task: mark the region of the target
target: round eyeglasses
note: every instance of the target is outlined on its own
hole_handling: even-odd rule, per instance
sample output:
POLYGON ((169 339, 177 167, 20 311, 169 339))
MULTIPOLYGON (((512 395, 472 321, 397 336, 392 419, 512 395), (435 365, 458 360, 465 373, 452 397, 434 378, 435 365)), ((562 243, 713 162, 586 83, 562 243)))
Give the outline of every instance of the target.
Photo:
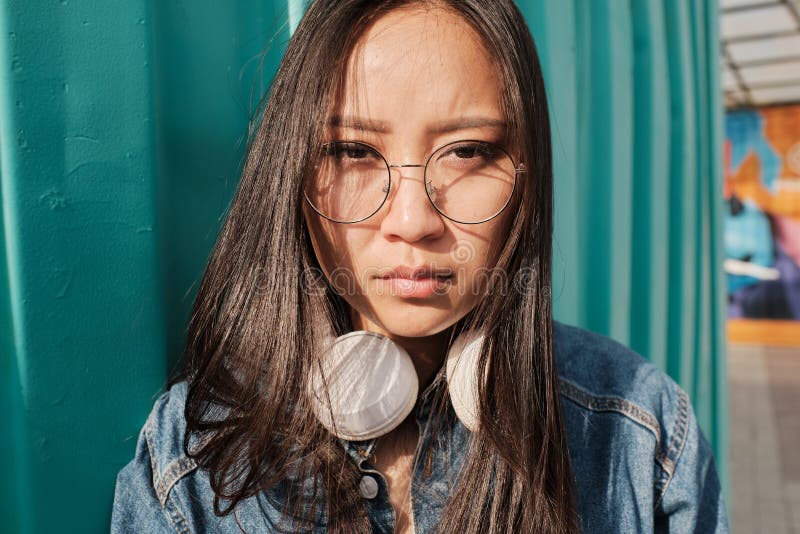
POLYGON ((474 140, 462 140, 446 144, 436 149, 423 164, 390 165, 377 149, 365 143, 356 141, 333 141, 322 144, 312 176, 305 182, 305 199, 319 215, 337 223, 356 223, 371 217, 383 206, 391 191, 391 168, 424 167, 424 182, 426 195, 436 210, 445 217, 455 222, 466 224, 476 224, 488 221, 500 214, 512 198, 518 174, 526 172, 525 164, 516 165, 510 155, 502 148, 489 142, 474 140))

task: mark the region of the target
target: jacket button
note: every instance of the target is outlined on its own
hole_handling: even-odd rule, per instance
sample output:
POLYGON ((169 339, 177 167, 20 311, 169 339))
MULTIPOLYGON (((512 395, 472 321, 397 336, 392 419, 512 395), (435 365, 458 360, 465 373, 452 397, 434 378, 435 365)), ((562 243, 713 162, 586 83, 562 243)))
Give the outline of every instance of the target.
POLYGON ((359 487, 362 497, 368 499, 372 499, 377 496, 379 489, 378 483, 373 476, 363 476, 360 481, 359 487))

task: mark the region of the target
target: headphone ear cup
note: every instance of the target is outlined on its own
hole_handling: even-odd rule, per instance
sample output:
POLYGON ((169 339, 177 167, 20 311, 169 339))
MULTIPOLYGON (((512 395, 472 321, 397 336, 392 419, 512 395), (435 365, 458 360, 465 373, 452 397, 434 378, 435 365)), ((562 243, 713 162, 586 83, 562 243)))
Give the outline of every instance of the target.
POLYGON ((386 434, 398 426, 412 411, 418 396, 418 378, 411 358, 403 348, 388 338, 379 334, 362 330, 348 333, 331 341, 327 339, 321 359, 322 373, 317 365, 313 366, 308 384, 308 393, 314 413, 322 425, 333 434, 343 439, 354 441, 366 440, 386 434))
MULTIPOLYGON (((473 433, 477 431, 479 426, 479 408, 477 371, 480 353, 485 337, 481 331, 471 330, 463 333, 457 337, 448 352, 446 363, 446 374, 451 402, 455 412, 462 424, 473 433)), ((484 374, 484 383, 487 378, 484 374)))

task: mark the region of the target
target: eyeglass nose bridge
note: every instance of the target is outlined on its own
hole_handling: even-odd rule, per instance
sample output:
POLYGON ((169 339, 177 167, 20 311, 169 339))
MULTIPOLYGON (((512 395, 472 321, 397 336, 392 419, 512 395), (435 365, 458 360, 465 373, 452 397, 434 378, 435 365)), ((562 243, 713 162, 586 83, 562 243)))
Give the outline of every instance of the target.
MULTIPOLYGON (((387 164, 388 169, 395 168, 426 168, 428 164, 387 164)), ((438 212, 438 208, 436 208, 437 210, 438 212)), ((435 204, 434 207, 435 209, 435 204)))

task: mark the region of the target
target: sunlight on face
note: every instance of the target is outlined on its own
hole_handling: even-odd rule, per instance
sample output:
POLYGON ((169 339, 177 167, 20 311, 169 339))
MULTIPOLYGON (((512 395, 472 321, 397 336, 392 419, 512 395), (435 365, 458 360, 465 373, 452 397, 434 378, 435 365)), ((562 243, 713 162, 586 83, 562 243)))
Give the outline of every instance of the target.
MULTIPOLYGON (((360 141, 377 149, 376 154, 346 143, 327 156, 336 163, 328 165, 354 194, 336 197, 336 209, 358 211, 361 204, 388 189, 388 197, 372 216, 354 224, 339 224, 322 217, 304 202, 304 211, 317 257, 326 275, 352 308, 356 327, 392 336, 421 337, 438 333, 457 322, 476 305, 483 283, 506 236, 513 211, 510 207, 489 221, 478 224, 461 224, 445 217, 428 201, 421 167, 391 168, 391 186, 377 182, 389 175, 381 155, 392 165, 424 164, 437 147, 460 140, 479 140, 505 147, 505 131, 498 78, 479 36, 459 17, 445 10, 415 7, 396 10, 379 18, 361 39, 348 63, 345 92, 330 118, 325 141, 360 141), (384 276, 402 265, 414 269, 423 266, 441 270, 443 275, 410 280, 408 274, 391 279, 384 276)), ((487 193, 472 195, 468 208, 478 213, 490 199, 511 193, 496 169, 506 169, 508 165, 491 162, 491 186, 487 193)), ((329 207, 339 185, 321 180, 315 196, 329 207)), ((464 150, 449 157, 463 163, 477 155, 464 150)), ((440 186, 436 194, 447 194, 447 189, 440 186)), ((443 185, 455 188, 457 179, 443 185)))

